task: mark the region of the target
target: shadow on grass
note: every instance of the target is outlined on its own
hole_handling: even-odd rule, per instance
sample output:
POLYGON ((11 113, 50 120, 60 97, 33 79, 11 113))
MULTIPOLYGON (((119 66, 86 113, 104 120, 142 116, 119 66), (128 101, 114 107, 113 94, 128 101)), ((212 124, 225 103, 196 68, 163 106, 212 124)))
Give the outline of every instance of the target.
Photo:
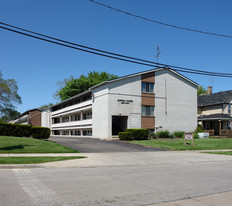
POLYGON ((15 146, 1 147, 0 146, 0 150, 11 150, 20 149, 24 149, 25 146, 34 146, 32 145, 13 145, 15 146))

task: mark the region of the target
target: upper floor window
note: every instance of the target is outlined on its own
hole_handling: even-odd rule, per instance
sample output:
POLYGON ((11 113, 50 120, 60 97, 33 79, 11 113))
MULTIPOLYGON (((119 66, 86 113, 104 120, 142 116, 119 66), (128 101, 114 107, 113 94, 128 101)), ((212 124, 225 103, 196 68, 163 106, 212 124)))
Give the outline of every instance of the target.
POLYGON ((142 106, 142 116, 154 116, 154 106, 142 106))
POLYGON ((231 114, 231 104, 228 104, 228 113, 231 114))
POLYGON ((152 83, 142 82, 142 92, 145 92, 154 93, 154 83, 152 83))

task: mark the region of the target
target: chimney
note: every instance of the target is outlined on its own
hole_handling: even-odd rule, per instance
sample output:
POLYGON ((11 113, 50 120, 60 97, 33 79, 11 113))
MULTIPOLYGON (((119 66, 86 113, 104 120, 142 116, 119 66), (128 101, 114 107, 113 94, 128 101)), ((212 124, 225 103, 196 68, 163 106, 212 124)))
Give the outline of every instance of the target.
POLYGON ((207 89, 207 94, 209 94, 207 95, 212 94, 212 86, 208 86, 207 89))

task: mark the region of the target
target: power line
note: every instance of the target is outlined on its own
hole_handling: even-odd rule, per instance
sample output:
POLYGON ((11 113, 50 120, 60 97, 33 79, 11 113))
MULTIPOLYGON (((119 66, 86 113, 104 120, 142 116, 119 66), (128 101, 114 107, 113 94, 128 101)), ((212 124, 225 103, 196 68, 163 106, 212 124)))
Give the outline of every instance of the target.
POLYGON ((78 50, 98 55, 123 61, 138 64, 145 66, 154 67, 163 66, 176 68, 178 69, 173 69, 173 70, 181 72, 185 72, 195 74, 208 75, 212 76, 225 77, 232 77, 232 74, 228 73, 222 73, 210 72, 199 70, 190 69, 171 65, 158 63, 141 59, 139 58, 131 57, 101 50, 81 45, 66 41, 62 40, 56 38, 41 34, 28 30, 24 29, 1 22, 0 23, 1 24, 2 24, 25 31, 41 36, 52 39, 54 40, 51 40, 40 37, 22 32, 12 29, 1 26, 0 27, 2 29, 3 29, 16 33, 34 38, 59 45, 78 50), (77 46, 87 48, 89 49, 78 48, 77 46), (62 43, 58 42, 56 41, 61 41, 62 43), (68 44, 66 43, 71 44, 71 45, 66 45, 68 44), (99 51, 103 53, 96 52, 99 51), (76 45, 74 46, 70 46, 72 45, 76 45), (111 54, 113 55, 108 55, 111 54))
POLYGON ((203 34, 216 36, 228 38, 232 38, 232 36, 230 35, 221 34, 217 33, 210 32, 198 30, 185 27, 183 27, 166 23, 162 22, 152 19, 134 14, 131 13, 120 9, 115 8, 111 6, 92 0, 88 0, 91 2, 99 5, 110 9, 127 15, 141 19, 147 21, 154 23, 156 23, 165 26, 171 27, 176 29, 187 30, 185 31, 195 32, 203 34))
POLYGON ((121 57, 138 61, 140 61, 151 64, 154 64, 154 66, 159 66, 172 67, 174 68, 187 70, 191 71, 202 72, 206 73, 210 75, 217 75, 215 74, 222 75, 232 75, 232 74, 226 73, 221 73, 211 72, 199 70, 191 69, 183 67, 176 66, 162 63, 154 62, 146 60, 140 58, 132 57, 115 53, 90 47, 78 44, 64 40, 53 37, 36 32, 19 27, 15 26, 2 22, 0 22, 0 24, 6 25, 6 26, 18 29, 19 30, 26 31, 26 32, 38 35, 44 37, 54 40, 73 45, 83 48, 91 50, 108 54, 116 56, 121 57))

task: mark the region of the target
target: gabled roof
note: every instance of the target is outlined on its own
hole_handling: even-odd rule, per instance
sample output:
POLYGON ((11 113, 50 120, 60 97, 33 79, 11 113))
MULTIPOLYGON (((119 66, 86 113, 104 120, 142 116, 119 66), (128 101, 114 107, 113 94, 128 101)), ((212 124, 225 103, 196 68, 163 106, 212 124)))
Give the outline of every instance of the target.
POLYGON ((106 84, 122 80, 128 78, 144 74, 152 72, 154 72, 166 69, 167 70, 177 75, 191 83, 197 87, 200 86, 197 83, 191 80, 178 72, 177 72, 174 70, 168 67, 157 67, 157 68, 136 73, 120 77, 116 79, 106 81, 98 84, 88 89, 90 89, 91 90, 106 84))
POLYGON ((232 90, 228 90, 230 91, 225 91, 211 94, 203 95, 198 96, 198 106, 207 106, 221 104, 225 103, 225 102, 232 94, 232 90))
POLYGON ((219 113, 219 114, 202 115, 198 117, 198 120, 232 120, 232 117, 228 114, 219 113))

